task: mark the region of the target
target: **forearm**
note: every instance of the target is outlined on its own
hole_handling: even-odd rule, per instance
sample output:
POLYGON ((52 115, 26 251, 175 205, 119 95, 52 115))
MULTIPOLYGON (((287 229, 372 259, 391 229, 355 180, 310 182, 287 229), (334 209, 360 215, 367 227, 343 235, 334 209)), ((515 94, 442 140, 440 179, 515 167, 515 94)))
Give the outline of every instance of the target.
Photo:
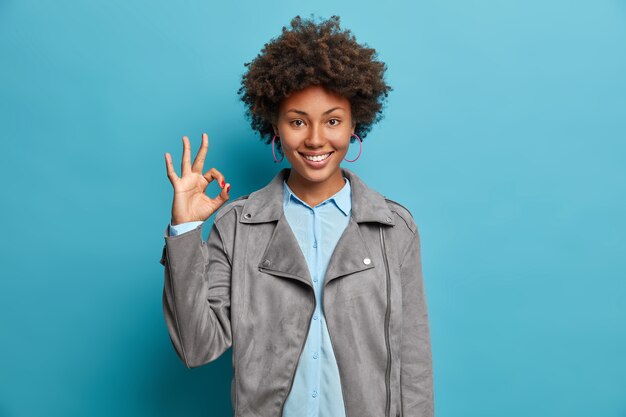
POLYGON ((402 415, 406 417, 432 417, 434 412, 433 375, 429 323, 422 271, 419 236, 417 232, 408 249, 401 266, 403 302, 403 331, 401 353, 401 364, 402 415))
POLYGON ((162 261, 165 267, 163 298, 163 312, 170 337, 178 355, 188 368, 200 366, 214 360, 232 345, 230 321, 230 265, 224 253, 217 228, 213 226, 207 243, 202 240, 202 227, 198 227, 179 236, 165 236, 164 256, 162 261))

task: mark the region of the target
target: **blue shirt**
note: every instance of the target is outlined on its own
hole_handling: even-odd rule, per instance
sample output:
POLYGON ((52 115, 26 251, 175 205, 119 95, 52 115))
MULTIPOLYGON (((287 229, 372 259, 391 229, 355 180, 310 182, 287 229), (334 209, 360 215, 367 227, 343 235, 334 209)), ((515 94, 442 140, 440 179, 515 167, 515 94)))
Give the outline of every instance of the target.
MULTIPOLYGON (((284 180, 283 205, 285 216, 297 240, 308 265, 316 299, 316 305, 306 341, 294 377, 293 385, 285 404, 283 417, 346 417, 338 369, 322 307, 322 295, 323 281, 330 258, 340 237, 348 224, 351 212, 351 188, 349 180, 345 178, 345 186, 335 194, 314 207, 310 206, 295 195, 284 180)), ((197 221, 170 226, 170 235, 177 235, 193 229, 202 222, 197 221)))

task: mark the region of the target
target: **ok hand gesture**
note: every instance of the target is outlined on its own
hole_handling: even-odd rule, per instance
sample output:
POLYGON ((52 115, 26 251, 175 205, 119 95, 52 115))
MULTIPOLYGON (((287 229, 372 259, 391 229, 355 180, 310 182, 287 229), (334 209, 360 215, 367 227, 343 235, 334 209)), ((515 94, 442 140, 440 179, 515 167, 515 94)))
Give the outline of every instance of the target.
POLYGON ((224 177, 217 169, 211 168, 206 173, 202 173, 205 159, 208 149, 208 137, 205 132, 202 136, 202 145, 195 158, 193 165, 191 165, 190 157, 191 149, 189 140, 187 136, 183 136, 183 152, 181 168, 182 172, 182 178, 178 177, 172 163, 172 158, 169 153, 165 153, 167 175, 174 188, 174 196, 172 208, 172 225, 193 221, 205 221, 224 203, 229 199, 230 184, 225 182, 224 177), (207 185, 216 178, 222 189, 219 195, 214 198, 209 198, 205 193, 207 185))

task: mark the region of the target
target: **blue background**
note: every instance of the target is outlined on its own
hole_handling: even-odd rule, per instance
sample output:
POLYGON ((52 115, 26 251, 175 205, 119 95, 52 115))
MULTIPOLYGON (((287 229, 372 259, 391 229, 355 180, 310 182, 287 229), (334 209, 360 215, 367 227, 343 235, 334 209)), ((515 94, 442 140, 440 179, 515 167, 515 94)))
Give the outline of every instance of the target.
MULTIPOLYGON (((441 417, 626 416, 626 197, 626 1, 550 0, 400 2, 320 1, 303 6, 301 2, 32 1, 0 0, 0 115, 3 236, 0 305, 0 416, 230 416, 231 351, 206 367, 187 370, 171 345, 161 312, 163 231, 169 220, 173 193, 165 172, 164 152, 171 152, 179 173, 183 134, 191 138, 195 155, 203 131, 209 132, 210 146, 206 169, 214 165, 225 174, 234 198, 264 186, 287 161, 274 165, 271 151, 251 130, 236 92, 246 63, 297 14, 325 17, 337 13, 359 41, 377 49, 388 66, 387 80, 392 87, 385 118, 365 140, 360 159, 346 164, 372 187, 411 209, 420 229, 434 354, 436 414, 441 417)), ((348 159, 358 154, 358 143, 352 144, 348 159)), ((213 182, 207 192, 216 196, 219 187, 213 182)))

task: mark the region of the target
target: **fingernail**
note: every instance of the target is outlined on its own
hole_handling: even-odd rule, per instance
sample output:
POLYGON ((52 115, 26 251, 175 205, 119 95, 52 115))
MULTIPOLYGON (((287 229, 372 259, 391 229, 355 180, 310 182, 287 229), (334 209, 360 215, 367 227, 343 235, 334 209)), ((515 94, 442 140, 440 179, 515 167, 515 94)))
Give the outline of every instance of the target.
POLYGON ((226 191, 229 192, 230 188, 230 184, 226 187, 226 191))
POLYGON ((221 187, 223 188, 225 184, 223 180, 222 180, 220 184, 221 187))

